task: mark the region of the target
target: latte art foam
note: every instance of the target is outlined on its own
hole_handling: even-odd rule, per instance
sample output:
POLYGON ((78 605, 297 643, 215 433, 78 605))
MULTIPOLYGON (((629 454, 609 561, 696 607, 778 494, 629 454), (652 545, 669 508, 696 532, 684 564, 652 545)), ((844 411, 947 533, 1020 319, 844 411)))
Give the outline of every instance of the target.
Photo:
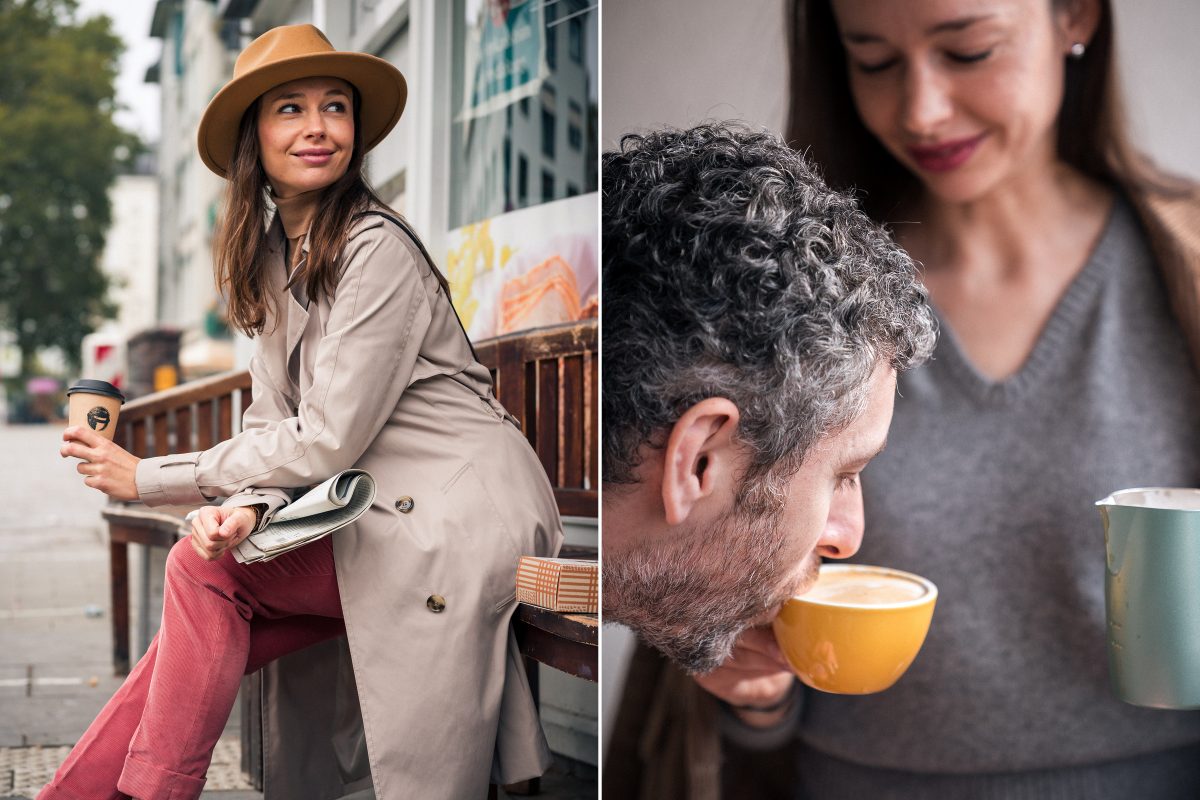
POLYGON ((869 571, 843 570, 822 570, 813 588, 802 596, 806 600, 837 604, 880 605, 913 601, 923 597, 927 592, 926 587, 919 583, 901 576, 869 571))

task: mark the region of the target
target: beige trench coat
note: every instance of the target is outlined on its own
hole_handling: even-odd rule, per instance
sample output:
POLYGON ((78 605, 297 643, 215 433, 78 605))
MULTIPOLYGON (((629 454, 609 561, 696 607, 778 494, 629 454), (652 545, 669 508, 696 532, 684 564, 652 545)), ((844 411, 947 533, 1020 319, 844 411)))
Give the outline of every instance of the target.
POLYGON ((380 800, 485 797, 488 781, 511 782, 541 774, 551 761, 509 623, 514 607, 515 566, 521 554, 555 555, 563 536, 549 480, 517 425, 493 397, 488 370, 474 360, 451 307, 418 247, 393 223, 371 214, 355 223, 343 254, 341 278, 333 295, 308 302, 299 287, 287 288, 281 225, 273 222, 266 290, 279 301, 278 324, 259 337, 251 365, 253 402, 245 412, 242 433, 203 452, 144 459, 137 470, 138 493, 147 505, 200 503, 227 496, 226 504, 266 503, 263 525, 289 499, 289 489, 311 486, 347 467, 366 469, 378 483, 376 501, 356 524, 334 534, 334 552, 348 641, 319 646, 281 659, 265 674, 265 794, 267 798, 325 798, 359 786, 365 761, 380 800), (340 648, 348 653, 352 671, 329 657, 340 648))

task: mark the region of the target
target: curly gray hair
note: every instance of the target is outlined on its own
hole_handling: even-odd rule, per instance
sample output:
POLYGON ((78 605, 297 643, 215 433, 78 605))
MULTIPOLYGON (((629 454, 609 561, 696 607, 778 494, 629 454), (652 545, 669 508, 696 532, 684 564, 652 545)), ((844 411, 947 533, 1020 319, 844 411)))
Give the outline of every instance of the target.
POLYGON ((817 440, 848 425, 863 408, 869 376, 882 358, 899 372, 921 363, 931 353, 936 335, 933 314, 909 256, 846 195, 829 189, 806 159, 770 133, 725 123, 624 136, 617 151, 603 154, 603 322, 603 477, 605 484, 634 483, 641 445, 661 446, 661 437, 691 405, 715 395, 735 402, 741 413, 738 435, 752 456, 746 480, 796 470, 817 440))

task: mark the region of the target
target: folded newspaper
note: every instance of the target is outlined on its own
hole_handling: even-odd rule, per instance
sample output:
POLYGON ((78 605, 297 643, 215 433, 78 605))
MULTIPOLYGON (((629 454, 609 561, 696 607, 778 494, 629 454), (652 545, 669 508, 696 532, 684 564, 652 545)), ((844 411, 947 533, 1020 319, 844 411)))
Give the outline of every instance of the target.
POLYGON ((364 470, 348 469, 337 474, 312 489, 275 513, 270 522, 264 529, 249 536, 233 549, 234 558, 240 563, 251 563, 269 560, 291 550, 313 542, 357 520, 373 502, 376 489, 372 476, 364 470))

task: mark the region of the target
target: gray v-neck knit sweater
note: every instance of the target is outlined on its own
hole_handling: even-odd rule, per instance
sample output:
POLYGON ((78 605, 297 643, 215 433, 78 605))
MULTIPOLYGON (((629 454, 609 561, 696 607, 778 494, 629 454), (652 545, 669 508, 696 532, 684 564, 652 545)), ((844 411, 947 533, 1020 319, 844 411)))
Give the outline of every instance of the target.
POLYGON ((915 663, 895 687, 878 695, 847 698, 808 692, 798 734, 803 744, 797 761, 811 800, 838 798, 1142 798, 1200 797, 1200 713, 1137 708, 1115 700, 1108 685, 1103 581, 1105 560, 1101 522, 1093 502, 1116 490, 1141 486, 1200 486, 1200 385, 1142 231, 1127 203, 1118 200, 1095 250, 1058 305, 1020 372, 998 384, 976 372, 945 325, 933 361, 901 378, 887 451, 864 472, 866 531, 858 560, 925 574, 941 590, 930 633, 915 663))

